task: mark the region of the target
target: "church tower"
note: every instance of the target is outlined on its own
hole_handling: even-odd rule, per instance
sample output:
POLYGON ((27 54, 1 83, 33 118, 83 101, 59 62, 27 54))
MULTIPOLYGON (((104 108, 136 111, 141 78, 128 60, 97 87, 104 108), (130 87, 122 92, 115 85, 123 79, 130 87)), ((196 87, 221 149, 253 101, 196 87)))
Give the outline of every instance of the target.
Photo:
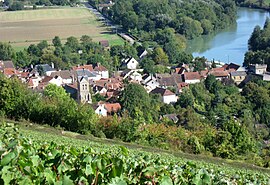
POLYGON ((87 77, 81 76, 82 77, 78 77, 78 89, 77 96, 78 102, 83 103, 92 103, 92 101, 90 91, 90 87, 89 82, 87 77))

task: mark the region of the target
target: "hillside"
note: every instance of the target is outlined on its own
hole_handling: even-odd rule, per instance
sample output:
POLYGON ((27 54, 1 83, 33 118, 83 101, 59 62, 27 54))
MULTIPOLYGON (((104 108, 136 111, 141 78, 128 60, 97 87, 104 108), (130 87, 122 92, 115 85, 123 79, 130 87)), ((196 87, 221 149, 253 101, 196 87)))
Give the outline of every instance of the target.
POLYGON ((67 184, 79 183, 92 184, 139 184, 144 183, 157 184, 200 183, 207 184, 232 182, 242 184, 252 183, 265 184, 269 184, 269 170, 255 167, 239 163, 231 163, 221 160, 207 159, 203 160, 198 157, 178 153, 170 154, 166 152, 148 147, 142 147, 137 145, 121 143, 113 140, 105 140, 63 131, 46 127, 23 123, 18 124, 19 130, 11 124, 2 123, 0 127, 1 139, 1 181, 15 183, 22 182, 30 184, 35 182, 44 183, 53 183, 55 182, 67 184), (129 149, 120 146, 117 144, 126 145, 129 149), (178 155, 183 155, 180 157, 175 157, 178 155), (195 159, 191 160, 192 156, 195 159), (21 169, 18 171, 14 169, 21 169))

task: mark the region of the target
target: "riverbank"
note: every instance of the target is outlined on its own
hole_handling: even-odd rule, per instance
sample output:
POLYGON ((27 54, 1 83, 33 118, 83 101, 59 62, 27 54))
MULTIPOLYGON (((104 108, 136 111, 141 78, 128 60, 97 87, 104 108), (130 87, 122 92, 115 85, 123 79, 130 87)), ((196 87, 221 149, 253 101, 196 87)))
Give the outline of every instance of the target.
POLYGON ((255 0, 249 0, 247 3, 246 1, 236 6, 238 6, 244 8, 258 9, 268 11, 270 11, 270 0, 267 0, 260 5, 259 1, 255 0))
POLYGON ((262 10, 246 8, 238 8, 237 13, 237 19, 236 24, 229 27, 214 34, 207 35, 196 38, 192 40, 188 41, 188 48, 185 50, 189 53, 192 53, 194 57, 200 57, 204 56, 206 58, 210 61, 214 60, 223 62, 228 63, 233 62, 242 65, 244 60, 244 56, 248 49, 248 40, 253 30, 256 25, 263 26, 266 19, 269 15, 269 12, 262 10))

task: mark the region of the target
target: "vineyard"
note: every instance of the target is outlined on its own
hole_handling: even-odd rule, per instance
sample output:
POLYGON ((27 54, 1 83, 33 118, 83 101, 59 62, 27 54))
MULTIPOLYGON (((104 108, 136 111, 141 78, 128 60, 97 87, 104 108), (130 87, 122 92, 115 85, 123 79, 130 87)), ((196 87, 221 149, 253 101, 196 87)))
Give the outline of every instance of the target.
POLYGON ((77 184, 81 185, 92 184, 109 184, 114 185, 137 184, 160 184, 164 185, 179 184, 261 184, 270 185, 270 176, 265 173, 249 170, 244 170, 202 162, 189 161, 184 159, 176 158, 170 155, 162 155, 145 152, 137 150, 129 150, 124 147, 119 146, 105 145, 83 141, 81 142, 64 139, 55 138, 48 134, 35 134, 18 129, 14 124, 8 123, 1 123, 0 128, 0 154, 1 158, 0 171, 0 184, 77 184))

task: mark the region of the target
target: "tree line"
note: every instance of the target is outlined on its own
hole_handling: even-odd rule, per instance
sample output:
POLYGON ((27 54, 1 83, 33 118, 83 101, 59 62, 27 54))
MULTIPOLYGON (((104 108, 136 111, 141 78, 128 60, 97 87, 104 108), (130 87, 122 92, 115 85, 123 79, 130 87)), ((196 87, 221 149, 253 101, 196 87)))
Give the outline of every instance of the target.
MULTIPOLYGON (((102 13, 117 23, 122 25, 124 29, 139 37, 142 40, 152 40, 157 41, 157 30, 160 29, 171 28, 178 34, 184 35, 188 40, 204 34, 208 34, 216 30, 221 29, 235 22, 236 18, 236 6, 234 1, 226 0, 196 1, 187 1, 165 0, 118 0, 113 7, 108 9, 104 8, 102 13)), ((89 3, 95 4, 96 0, 90 0, 89 3)))
POLYGON ((270 19, 268 18, 267 18, 263 27, 262 29, 260 26, 256 26, 253 31, 248 41, 248 52, 246 52, 244 62, 244 66, 248 66, 250 64, 267 64, 269 71, 270 61, 270 19))

